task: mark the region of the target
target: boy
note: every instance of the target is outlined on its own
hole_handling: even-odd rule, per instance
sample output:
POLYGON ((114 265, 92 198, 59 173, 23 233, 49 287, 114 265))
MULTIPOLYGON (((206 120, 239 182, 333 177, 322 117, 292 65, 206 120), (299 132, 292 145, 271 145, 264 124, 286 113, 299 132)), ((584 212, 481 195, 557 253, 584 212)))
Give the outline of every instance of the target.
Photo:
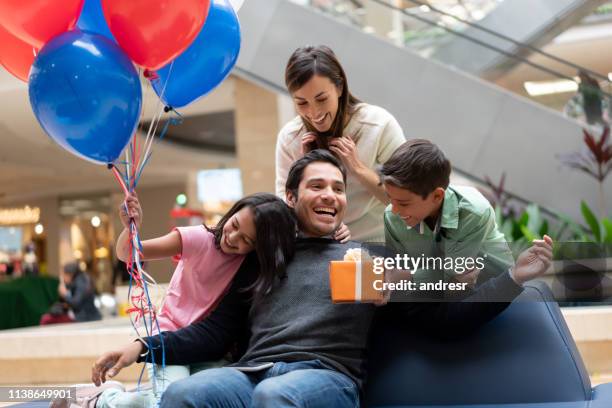
POLYGON ((507 271, 514 263, 512 255, 495 221, 495 212, 485 197, 473 187, 449 185, 451 164, 440 149, 428 140, 415 139, 402 144, 381 168, 381 178, 391 203, 385 210, 384 221, 386 245, 397 253, 407 253, 414 258, 421 258, 419 266, 414 268, 413 277, 414 282, 434 282, 438 280, 467 282, 469 286, 474 286, 481 270, 485 270, 488 275, 495 275, 507 271))

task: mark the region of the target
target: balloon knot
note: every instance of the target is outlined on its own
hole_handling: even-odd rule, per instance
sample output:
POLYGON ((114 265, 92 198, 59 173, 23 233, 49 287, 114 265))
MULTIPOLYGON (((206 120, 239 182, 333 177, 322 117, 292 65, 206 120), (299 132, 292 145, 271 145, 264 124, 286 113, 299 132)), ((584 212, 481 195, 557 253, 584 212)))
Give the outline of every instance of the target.
POLYGON ((144 77, 151 81, 153 81, 159 79, 159 78, 158 74, 154 71, 153 71, 146 69, 145 69, 143 73, 144 77))

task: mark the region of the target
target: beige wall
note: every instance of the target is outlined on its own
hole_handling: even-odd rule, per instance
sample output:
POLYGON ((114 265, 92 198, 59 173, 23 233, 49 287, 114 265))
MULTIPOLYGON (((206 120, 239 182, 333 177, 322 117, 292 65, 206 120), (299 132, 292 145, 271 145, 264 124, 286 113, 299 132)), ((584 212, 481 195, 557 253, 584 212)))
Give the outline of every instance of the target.
POLYGON ((274 192, 275 166, 275 144, 279 128, 277 95, 262 88, 241 79, 237 79, 235 85, 235 113, 236 143, 238 163, 242 173, 243 188, 246 195, 258 192, 274 192))

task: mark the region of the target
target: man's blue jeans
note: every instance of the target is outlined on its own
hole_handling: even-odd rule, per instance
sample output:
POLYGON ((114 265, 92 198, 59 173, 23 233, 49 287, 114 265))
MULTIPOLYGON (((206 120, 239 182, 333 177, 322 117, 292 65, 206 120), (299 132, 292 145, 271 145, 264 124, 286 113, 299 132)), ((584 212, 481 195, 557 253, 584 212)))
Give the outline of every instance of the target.
POLYGON ((213 408, 256 407, 274 408, 279 407, 292 407, 327 408, 331 407, 346 408, 359 406, 359 391, 353 380, 341 373, 327 368, 318 360, 290 363, 277 362, 270 368, 259 372, 245 373, 230 367, 208 369, 173 383, 167 388, 162 397, 161 407, 175 408, 182 407, 208 407, 213 408))

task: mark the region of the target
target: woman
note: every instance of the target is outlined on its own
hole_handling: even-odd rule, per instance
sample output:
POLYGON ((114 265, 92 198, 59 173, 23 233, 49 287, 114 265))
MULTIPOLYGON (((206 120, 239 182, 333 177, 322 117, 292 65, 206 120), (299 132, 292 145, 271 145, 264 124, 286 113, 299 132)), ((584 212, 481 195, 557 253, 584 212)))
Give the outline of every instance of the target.
POLYGON ((402 130, 393 116, 383 108, 361 102, 350 93, 345 72, 331 49, 325 46, 308 46, 297 49, 289 59, 285 73, 285 82, 293 100, 298 116, 284 126, 278 136, 276 150, 276 193, 284 199, 285 193, 284 188, 288 170, 292 163, 314 148, 328 149, 341 159, 349 172, 346 191, 348 204, 345 222, 353 238, 362 241, 384 241, 383 222, 383 212, 388 201, 375 169, 387 160, 391 155, 405 140, 402 130))

